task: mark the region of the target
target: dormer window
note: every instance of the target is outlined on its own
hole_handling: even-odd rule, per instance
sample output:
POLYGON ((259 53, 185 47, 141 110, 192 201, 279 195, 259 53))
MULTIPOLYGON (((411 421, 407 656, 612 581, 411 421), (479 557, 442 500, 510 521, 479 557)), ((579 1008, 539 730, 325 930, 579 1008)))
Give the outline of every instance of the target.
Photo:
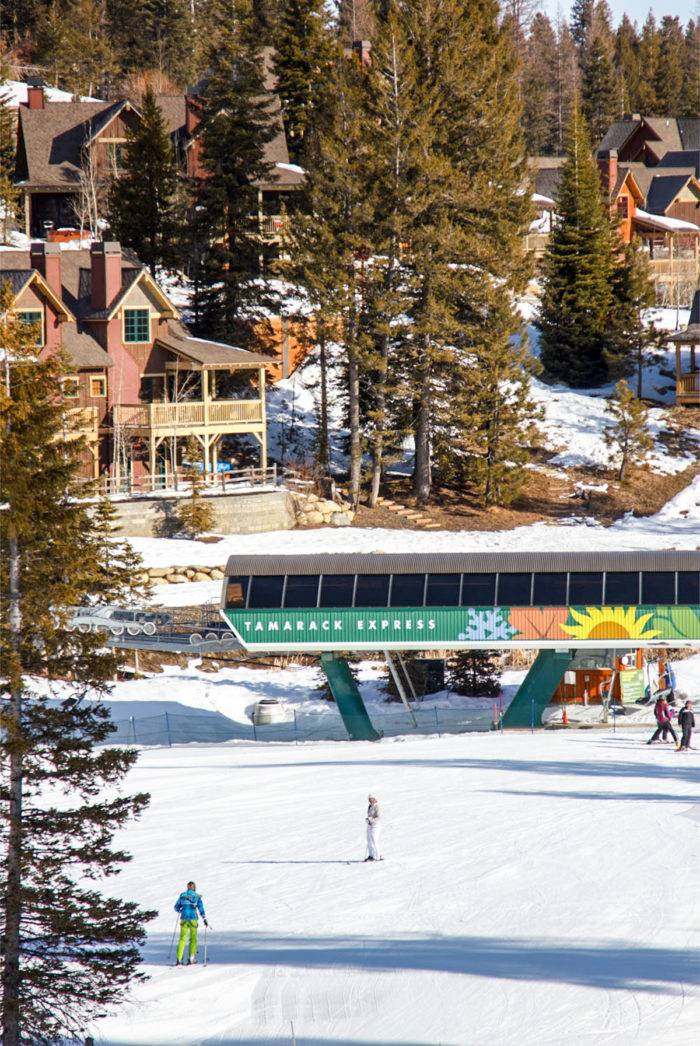
POLYGON ((150 311, 146 308, 133 308, 124 310, 124 339, 125 343, 150 343, 150 311))
POLYGON ((29 326, 38 327, 39 334, 34 346, 41 347, 44 345, 44 321, 43 310, 18 310, 18 316, 21 321, 29 326))

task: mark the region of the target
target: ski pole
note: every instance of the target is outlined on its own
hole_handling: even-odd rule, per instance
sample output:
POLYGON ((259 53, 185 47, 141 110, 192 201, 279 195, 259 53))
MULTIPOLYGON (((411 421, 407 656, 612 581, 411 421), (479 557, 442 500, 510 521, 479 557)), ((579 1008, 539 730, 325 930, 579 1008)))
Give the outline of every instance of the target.
POLYGON ((173 946, 178 924, 179 919, 179 915, 176 915, 176 919, 175 924, 172 935, 168 952, 168 961, 170 961, 173 946))

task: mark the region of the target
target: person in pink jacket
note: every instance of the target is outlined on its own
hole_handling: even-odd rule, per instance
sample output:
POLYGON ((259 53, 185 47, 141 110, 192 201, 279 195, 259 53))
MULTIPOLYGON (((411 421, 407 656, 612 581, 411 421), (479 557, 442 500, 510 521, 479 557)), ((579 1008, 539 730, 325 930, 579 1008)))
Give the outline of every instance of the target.
POLYGON ((646 744, 651 744, 658 740, 663 735, 665 738, 666 732, 670 733, 676 745, 678 744, 678 738, 673 728, 670 708, 665 698, 661 697, 657 699, 654 708, 654 712, 657 724, 657 728, 646 744))

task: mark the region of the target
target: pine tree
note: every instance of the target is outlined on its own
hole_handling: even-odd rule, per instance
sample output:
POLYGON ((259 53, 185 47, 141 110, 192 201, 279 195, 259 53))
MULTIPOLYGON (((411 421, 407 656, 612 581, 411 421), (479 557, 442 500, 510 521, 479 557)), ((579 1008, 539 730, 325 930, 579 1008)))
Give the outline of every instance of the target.
POLYGON ((7 242, 19 198, 18 192, 14 185, 15 163, 15 139, 14 118, 9 104, 10 100, 9 92, 4 86, 10 78, 10 66, 8 56, 0 49, 0 243, 7 242))
POLYGON ((650 270, 648 254, 637 241, 630 244, 620 245, 621 252, 615 262, 611 279, 612 300, 608 322, 605 355, 609 376, 614 377, 636 373, 637 397, 642 397, 643 372, 644 364, 650 363, 659 344, 659 334, 652 324, 645 324, 643 317, 644 311, 654 305, 656 297, 650 270))
POLYGON ((639 55, 639 40, 635 26, 625 13, 615 34, 615 64, 618 80, 618 92, 620 100, 620 108, 622 112, 636 111, 638 106, 640 74, 639 55))
POLYGON ((373 211, 370 201, 371 185, 365 176, 368 147, 368 135, 364 117, 366 75, 355 58, 346 58, 338 46, 335 53, 322 103, 306 147, 309 158, 302 202, 291 217, 290 231, 285 248, 291 259, 285 271, 302 284, 324 330, 331 331, 338 348, 338 362, 343 371, 343 397, 348 419, 351 499, 356 506, 360 495, 362 451, 360 420, 360 350, 359 339, 364 259, 369 256, 368 232, 373 211))
POLYGON ((474 650, 459 651, 448 660, 448 684, 451 691, 457 694, 472 697, 485 697, 498 696, 502 690, 497 652, 489 650, 474 650))
POLYGON ((2 1017, 5 1046, 82 1040, 86 1024, 122 999, 128 983, 143 976, 137 972, 145 921, 156 913, 141 911, 136 904, 105 896, 91 883, 118 872, 129 855, 112 847, 114 833, 145 808, 149 797, 113 794, 137 757, 135 751, 102 747, 112 730, 108 707, 96 699, 105 694, 118 664, 115 654, 105 649, 103 636, 69 629, 72 605, 119 597, 121 584, 105 562, 105 535, 92 517, 78 473, 83 441, 65 438, 60 386, 66 370, 56 355, 37 360, 33 334, 12 312, 13 295, 7 284, 0 291, 0 344, 4 351, 4 379, 0 386, 0 449, 4 466, 0 480, 0 578, 4 597, 0 614, 0 654, 4 670, 0 686, 0 748, 4 770, 0 791, 5 808, 0 828, 4 868, 0 913, 3 940, 2 1017), (62 681, 53 704, 30 681, 44 675, 50 692, 62 681))
POLYGON ((567 153, 558 196, 559 219, 552 232, 543 263, 543 287, 538 327, 541 333, 541 360, 548 375, 576 387, 585 387, 603 383, 608 375, 605 357, 607 324, 612 300, 610 282, 613 265, 613 233, 601 189, 599 172, 591 151, 590 139, 579 112, 575 109, 568 136, 567 153))
POLYGON ((203 497, 204 483, 204 476, 199 467, 201 463, 201 449, 196 438, 191 437, 187 444, 186 451, 191 468, 191 492, 190 497, 179 502, 176 513, 178 531, 193 540, 213 528, 215 521, 215 512, 212 503, 203 497))
POLYGON ((161 70, 178 83, 184 86, 192 72, 193 44, 192 22, 189 0, 129 0, 128 4, 121 0, 107 0, 107 12, 110 36, 121 71, 128 72, 136 70, 155 69, 161 70))
POLYGON ((557 27, 557 39, 556 62, 553 76, 556 87, 556 155, 563 155, 565 148, 566 130, 570 123, 579 90, 580 73, 576 46, 566 22, 560 22, 557 27))
POLYGON ((650 11, 642 30, 639 47, 639 64, 640 72, 639 89, 637 103, 639 112, 648 115, 659 113, 656 94, 656 84, 658 67, 660 55, 660 37, 653 13, 650 11))
POLYGON ((293 162, 304 164, 304 139, 322 101, 321 93, 325 90, 333 55, 333 44, 329 30, 325 23, 325 0, 285 0, 279 25, 275 34, 276 53, 274 67, 290 157, 293 162))
POLYGON ((588 38, 581 57, 581 111, 588 123, 592 140, 596 144, 601 141, 619 109, 609 26, 605 23, 596 6, 595 15, 588 38))
POLYGON ((648 411, 644 403, 635 396, 623 378, 615 386, 614 396, 609 400, 608 409, 612 419, 611 424, 605 428, 604 437, 606 444, 614 453, 619 464, 617 477, 620 482, 624 482, 631 468, 643 465, 649 452, 653 446, 653 439, 649 431, 648 411))
POLYGON ((574 0, 572 6, 570 22, 571 34, 576 45, 580 52, 582 52, 587 43, 595 6, 595 0, 574 0))
POLYGON ((92 96, 101 94, 104 98, 109 91, 117 69, 110 37, 106 8, 106 0, 68 0, 62 12, 58 7, 60 43, 60 52, 55 52, 56 41, 49 38, 42 49, 42 56, 55 73, 57 85, 76 94, 92 96))
POLYGON ((250 0, 220 0, 212 5, 213 28, 209 54, 209 76, 199 100, 201 120, 202 163, 207 173, 196 184, 196 204, 192 220, 195 260, 193 275, 198 292, 194 306, 196 334, 250 346, 253 326, 265 319, 273 300, 266 274, 272 248, 261 238, 258 214, 258 184, 270 180, 273 164, 267 159, 266 148, 276 134, 269 95, 265 91, 262 49, 250 0))
POLYGON ((557 36, 549 18, 540 12, 533 17, 525 55, 525 66, 522 76, 523 124, 528 155, 546 154, 551 155, 557 153, 558 137, 558 111, 557 80, 551 73, 557 62, 557 36))
POLYGON ((690 18, 687 24, 685 36, 685 42, 686 48, 684 62, 684 75, 681 105, 679 115, 688 116, 700 116, 700 23, 690 18))
POLYGON ((686 51, 686 45, 679 17, 663 16, 659 32, 659 58, 655 80, 655 92, 659 115, 676 116, 681 112, 683 102, 682 97, 686 51))
POLYGON ((113 177, 108 202, 110 227, 115 239, 132 248, 154 276, 158 267, 173 268, 177 260, 180 237, 179 188, 178 168, 173 144, 150 85, 146 90, 141 107, 141 117, 133 130, 128 130, 123 170, 113 177))
POLYGON ((142 605, 149 600, 152 594, 152 583, 145 579, 141 558, 129 541, 120 540, 113 535, 120 529, 117 512, 110 498, 104 497, 99 500, 94 513, 94 520, 97 531, 106 539, 103 544, 99 571, 102 577, 101 598, 103 602, 109 602, 113 597, 128 606, 142 605))

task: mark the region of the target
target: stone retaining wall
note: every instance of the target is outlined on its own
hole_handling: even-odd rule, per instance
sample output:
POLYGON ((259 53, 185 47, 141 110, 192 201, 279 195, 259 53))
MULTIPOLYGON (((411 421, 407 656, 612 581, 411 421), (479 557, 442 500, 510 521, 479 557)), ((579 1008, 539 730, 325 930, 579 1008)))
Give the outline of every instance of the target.
POLYGON ((187 582, 218 581, 224 580, 225 572, 224 566, 218 567, 195 565, 197 566, 173 566, 154 568, 147 568, 138 576, 138 580, 143 582, 150 581, 154 584, 179 584, 187 582))

